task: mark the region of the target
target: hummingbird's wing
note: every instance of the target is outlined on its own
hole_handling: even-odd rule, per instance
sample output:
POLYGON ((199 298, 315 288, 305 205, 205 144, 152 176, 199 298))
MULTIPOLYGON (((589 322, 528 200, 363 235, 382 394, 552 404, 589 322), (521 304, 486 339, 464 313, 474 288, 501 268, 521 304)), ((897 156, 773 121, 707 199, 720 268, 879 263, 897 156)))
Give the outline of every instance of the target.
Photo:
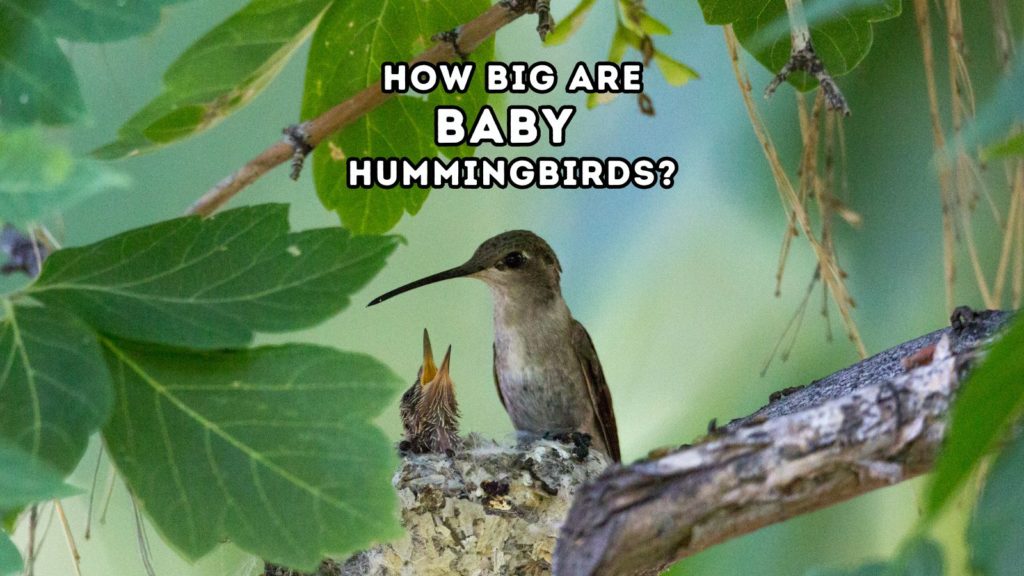
POLYGON ((599 431, 612 459, 616 462, 621 461, 617 430, 610 392, 599 360, 591 339, 583 325, 574 319, 573 324, 573 346, 580 364, 587 386, 592 406, 599 431))
POLYGON ((506 412, 509 411, 502 393, 498 377, 497 364, 497 358, 496 343, 492 347, 493 354, 492 359, 493 357, 492 363, 493 377, 496 387, 498 396, 506 412))

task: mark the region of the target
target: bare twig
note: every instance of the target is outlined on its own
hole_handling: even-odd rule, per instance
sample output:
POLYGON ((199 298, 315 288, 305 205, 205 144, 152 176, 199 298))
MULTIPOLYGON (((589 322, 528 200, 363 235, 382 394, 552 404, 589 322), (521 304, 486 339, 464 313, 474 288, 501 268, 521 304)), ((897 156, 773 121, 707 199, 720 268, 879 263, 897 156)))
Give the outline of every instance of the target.
POLYGON ((137 500, 134 494, 130 492, 130 497, 132 506, 136 532, 138 550, 147 576, 156 576, 156 572, 152 564, 152 552, 150 548, 149 540, 145 525, 145 521, 143 517, 137 500))
MULTIPOLYGON (((435 63, 460 59, 459 53, 470 53, 498 30, 531 9, 524 0, 512 2, 495 4, 482 14, 458 28, 458 37, 453 41, 443 41, 437 43, 411 60, 410 64, 425 62, 435 63)), ((296 147, 286 138, 273 144, 229 176, 222 180, 189 207, 187 214, 210 215, 242 190, 275 167, 296 158, 296 147)), ((383 93, 378 82, 369 86, 315 118, 302 124, 304 132, 304 144, 312 148, 336 132, 351 124, 388 100, 393 95, 383 93)))
POLYGON ((117 476, 117 470, 112 462, 109 467, 108 476, 108 482, 105 491, 105 496, 99 521, 100 525, 105 525, 108 510, 111 502, 117 476))
MULTIPOLYGON (((929 113, 932 125, 934 148, 937 154, 943 154, 946 148, 945 138, 939 109, 938 94, 935 77, 935 67, 928 0, 914 0, 915 17, 921 41, 929 105, 929 113)), ((952 308, 954 304, 955 258, 955 239, 953 193, 951 182, 952 172, 949 162, 942 162, 939 167, 939 177, 943 232, 943 244, 944 282, 947 308, 952 308)))
POLYGON ((808 241, 819 265, 822 282, 827 286, 838 308, 849 337, 862 357, 866 357, 866 350, 851 312, 854 302, 845 285, 844 274, 836 261, 834 252, 821 242, 814 232, 810 216, 782 165, 775 147, 757 112, 751 92, 750 81, 742 69, 739 59, 739 43, 730 24, 723 27, 734 73, 753 129, 767 159, 781 199, 791 223, 795 223, 808 241))
POLYGON ((979 346, 1002 328, 1011 315, 995 311, 977 312, 961 309, 954 314, 952 326, 907 342, 802 388, 775 395, 767 406, 747 417, 733 421, 692 446, 627 466, 615 465, 579 492, 564 525, 553 559, 554 575, 653 575, 671 563, 722 542, 770 525, 930 471, 945 433, 951 399, 979 346), (916 358, 920 365, 907 367, 906 358, 916 358))
POLYGON ((29 511, 29 518, 28 539, 27 548, 25 556, 25 576, 33 576, 35 560, 37 555, 36 538, 36 533, 38 525, 38 505, 33 505, 29 511))
POLYGON ((97 487, 97 482, 104 452, 104 445, 101 443, 99 448, 90 490, 87 511, 86 527, 84 535, 85 540, 89 540, 91 536, 92 521, 97 487))
POLYGON ((804 71, 816 78, 824 95, 829 109, 849 115, 850 109, 841 91, 833 78, 827 71, 824 64, 818 56, 812 44, 810 30, 803 7, 802 0, 786 0, 787 12, 790 24, 792 48, 790 57, 766 88, 764 94, 765 98, 770 98, 777 88, 795 71, 804 71))
POLYGON ((1007 0, 990 0, 991 9, 993 20, 993 27, 997 56, 1000 67, 1004 74, 1009 74, 1011 70, 1011 63, 1014 52, 1014 38, 1009 7, 1007 0))
POLYGON ((69 551, 71 556, 73 569, 76 576, 82 576, 80 564, 81 558, 68 520, 62 505, 59 500, 54 500, 53 503, 58 515, 69 551))

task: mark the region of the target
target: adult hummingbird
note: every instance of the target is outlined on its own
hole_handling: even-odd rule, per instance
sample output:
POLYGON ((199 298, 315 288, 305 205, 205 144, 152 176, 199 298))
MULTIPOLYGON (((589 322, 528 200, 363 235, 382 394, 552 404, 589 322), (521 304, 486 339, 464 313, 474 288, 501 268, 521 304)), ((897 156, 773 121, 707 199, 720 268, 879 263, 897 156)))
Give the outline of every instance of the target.
POLYGON ((546 241, 530 231, 517 230, 503 233, 485 241, 466 263, 397 288, 371 301, 371 306, 407 291, 448 279, 466 277, 482 280, 491 290, 494 303, 494 376, 501 401, 517 430, 537 435, 565 435, 579 431, 590 435, 594 446, 619 462, 620 456, 616 425, 610 393, 595 348, 587 331, 571 314, 562 296, 560 286, 561 267, 556 255, 546 241))

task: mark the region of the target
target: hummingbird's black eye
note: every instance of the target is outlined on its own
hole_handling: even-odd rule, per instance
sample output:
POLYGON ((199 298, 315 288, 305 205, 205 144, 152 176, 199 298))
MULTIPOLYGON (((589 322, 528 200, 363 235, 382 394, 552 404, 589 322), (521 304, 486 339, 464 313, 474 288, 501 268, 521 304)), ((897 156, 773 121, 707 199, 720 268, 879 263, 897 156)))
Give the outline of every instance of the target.
POLYGON ((526 262, 526 256, 521 252, 516 251, 508 254, 503 258, 502 262, 505 267, 512 269, 521 268, 526 262))

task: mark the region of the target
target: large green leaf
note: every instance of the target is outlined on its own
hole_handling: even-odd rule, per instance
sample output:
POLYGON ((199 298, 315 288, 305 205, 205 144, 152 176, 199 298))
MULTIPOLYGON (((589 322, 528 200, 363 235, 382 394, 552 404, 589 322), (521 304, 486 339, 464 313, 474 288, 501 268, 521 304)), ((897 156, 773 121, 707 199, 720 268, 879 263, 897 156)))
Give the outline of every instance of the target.
POLYGON ((71 41, 94 42, 107 42, 121 40, 151 31, 159 24, 163 6, 182 2, 182 0, 51 0, 46 3, 48 8, 42 18, 57 36, 71 41))
POLYGON ((105 345, 118 396, 115 414, 103 432, 112 457, 141 504, 167 540, 188 558, 198 558, 226 539, 268 561, 310 570, 328 553, 342 554, 400 534, 390 477, 396 463, 392 445, 371 422, 396 392, 400 380, 388 369, 370 357, 307 345, 206 353, 164 350, 108 340, 105 345))
POLYGON ((45 304, 69 308, 100 331, 129 339, 200 348, 242 347, 251 342, 254 331, 284 331, 307 327, 330 317, 348 305, 350 297, 383 267, 385 259, 398 244, 395 237, 352 237, 340 227, 288 233, 287 205, 272 204, 233 209, 205 219, 194 216, 175 219, 120 234, 85 247, 61 250, 48 257, 40 277, 26 291, 45 304))
POLYGON ((1016 321, 991 349, 988 356, 963 385, 953 409, 949 435, 938 461, 926 504, 926 518, 933 518, 955 495, 982 459, 1005 434, 1010 425, 1024 407, 1024 322, 1016 321))
POLYGON ((257 96, 281 70, 294 52, 315 28, 330 0, 254 0, 191 45, 165 72, 163 92, 129 120, 119 131, 117 140, 97 150, 96 155, 105 158, 115 158, 142 153, 210 128, 257 96))
MULTIPOLYGON (((814 47, 831 75, 841 76, 853 70, 867 55, 873 42, 873 23, 893 18, 901 14, 901 0, 804 0, 804 5, 814 47)), ((782 69, 789 58, 791 50, 791 38, 785 0, 699 0, 707 24, 721 25, 732 24, 740 42, 761 64, 774 73, 782 69)), ((790 82, 802 89, 809 89, 816 85, 816 80, 801 71, 790 76, 790 82)))
POLYGON ((65 497, 79 492, 63 482, 63 475, 55 469, 6 439, 0 439, 0 511, 11 510, 33 503, 58 497, 65 497))
POLYGON ((18 549, 4 532, 0 530, 0 576, 12 576, 16 574, 20 574, 23 568, 23 564, 18 549))
POLYGON ((816 568, 807 572, 805 576, 886 576, 888 565, 881 562, 876 562, 865 564, 856 568, 847 570, 841 569, 826 569, 816 568))
MULTIPOLYGON (((450 156, 473 153, 469 148, 437 148, 433 140, 435 104, 458 105, 471 116, 485 104, 487 95, 483 90, 483 62, 493 59, 493 40, 488 40, 470 56, 478 65, 472 87, 466 94, 448 94, 439 88, 426 100, 412 96, 397 96, 320 144, 314 153, 313 166, 315 183, 319 197, 326 208, 336 211, 346 226, 356 234, 383 233, 392 228, 405 213, 416 214, 429 194, 424 189, 348 189, 345 158, 350 157, 406 157, 416 159, 436 156, 442 152, 450 156)), ((305 119, 316 116, 367 86, 378 82, 382 63, 389 61, 406 61, 429 46, 432 34, 448 30, 468 21, 488 8, 488 0, 419 0, 411 2, 392 0, 356 0, 335 3, 327 12, 313 39, 308 63, 302 114, 305 119)))
POLYGON ((99 42, 119 40, 152 30, 159 22, 162 6, 182 0, 9 0, 0 0, 0 106, 0 123, 23 125, 38 122, 49 124, 66 124, 80 119, 85 113, 84 103, 71 65, 58 43, 58 39, 74 41, 99 42))
POLYGON ((1024 524, 1021 520, 1024 516, 1024 439, 1018 437, 1004 451, 995 462, 977 505, 967 535, 971 550, 971 562, 980 574, 987 576, 1012 576, 1019 575, 1024 564, 1024 524))
POLYGON ((0 132, 0 219, 19 225, 38 220, 66 209, 83 198, 105 191, 127 188, 128 178, 95 160, 73 158, 65 148, 46 141, 39 130, 26 129, 8 133, 0 132))
POLYGON ((39 122, 50 124, 64 124, 80 119, 85 110, 78 84, 69 62, 43 18, 47 2, 43 0, 0 0, 0 20, 2 27, 0 38, 0 123, 11 125, 23 125, 39 122))
POLYGON ((942 550, 935 541, 924 538, 916 538, 907 544, 896 557, 887 562, 872 562, 850 570, 811 569, 806 576, 943 576, 945 572, 945 564, 942 550))
POLYGON ((15 444, 64 473, 71 472, 84 452, 89 436, 105 422, 109 415, 113 400, 110 381, 95 334, 76 318, 60 311, 28 306, 14 306, 8 299, 3 299, 4 317, 0 325, 0 437, 15 444))
POLYGON ((941 548, 935 541, 930 539, 921 538, 915 540, 908 545, 891 565, 885 576, 942 576, 945 572, 945 565, 944 556, 941 548))
POLYGON ((0 517, 4 518, 4 527, 0 528, 0 576, 5 576, 22 573, 22 561, 18 550, 4 531, 13 529, 7 525, 7 518, 17 518, 16 511, 36 502, 72 495, 78 491, 63 482, 61 473, 24 450, 5 439, 0 438, 0 517))

